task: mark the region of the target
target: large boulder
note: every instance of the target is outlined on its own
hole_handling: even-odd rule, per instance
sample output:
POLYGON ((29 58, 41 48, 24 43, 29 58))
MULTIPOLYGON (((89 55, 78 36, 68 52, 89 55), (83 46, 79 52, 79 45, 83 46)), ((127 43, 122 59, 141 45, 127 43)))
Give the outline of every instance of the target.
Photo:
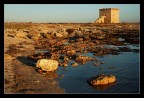
POLYGON ((101 74, 99 75, 98 75, 95 77, 89 80, 90 85, 104 85, 115 82, 116 81, 116 77, 113 75, 107 75, 101 74))
POLYGON ((54 60, 42 59, 41 59, 37 61, 36 66, 38 68, 40 68, 44 71, 53 71, 57 69, 58 67, 58 61, 54 60))

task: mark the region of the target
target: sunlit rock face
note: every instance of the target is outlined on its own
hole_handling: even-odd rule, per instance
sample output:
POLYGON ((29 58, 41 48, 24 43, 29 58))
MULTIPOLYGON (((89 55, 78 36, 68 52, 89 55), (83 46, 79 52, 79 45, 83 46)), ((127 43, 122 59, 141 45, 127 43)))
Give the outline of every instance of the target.
POLYGON ((40 68, 45 71, 53 71, 57 69, 58 67, 58 61, 54 60, 42 59, 40 60, 38 60, 36 66, 38 68, 40 68))
POLYGON ((90 80, 90 84, 93 85, 103 85, 115 82, 116 81, 116 77, 112 75, 108 75, 100 74, 102 75, 97 75, 95 78, 95 79, 90 80))

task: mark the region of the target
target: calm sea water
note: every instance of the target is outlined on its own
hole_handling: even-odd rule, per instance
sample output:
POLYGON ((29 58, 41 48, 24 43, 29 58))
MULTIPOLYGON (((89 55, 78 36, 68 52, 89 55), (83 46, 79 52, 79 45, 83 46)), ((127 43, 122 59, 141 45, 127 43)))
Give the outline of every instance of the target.
MULTIPOLYGON (((111 54, 103 56, 104 57, 95 57, 99 60, 104 62, 105 63, 98 66, 94 66, 94 62, 90 61, 89 61, 84 65, 79 65, 76 67, 71 66, 71 62, 72 63, 76 61, 72 61, 70 62, 68 67, 59 67, 57 71, 57 72, 59 75, 63 75, 64 77, 58 80, 59 81, 59 85, 60 87, 65 89, 65 93, 106 93, 139 93, 140 83, 140 57, 140 53, 126 52, 122 52, 118 55, 111 55, 111 54), (116 76, 116 82, 115 84, 104 87, 93 87, 88 84, 87 81, 89 78, 97 76, 99 74, 111 74, 116 76)), ((134 46, 130 45, 129 47, 133 49, 136 49, 140 47, 138 46, 134 46)), ((82 54, 85 55, 93 57, 94 55, 91 53, 86 53, 88 54, 82 54)))

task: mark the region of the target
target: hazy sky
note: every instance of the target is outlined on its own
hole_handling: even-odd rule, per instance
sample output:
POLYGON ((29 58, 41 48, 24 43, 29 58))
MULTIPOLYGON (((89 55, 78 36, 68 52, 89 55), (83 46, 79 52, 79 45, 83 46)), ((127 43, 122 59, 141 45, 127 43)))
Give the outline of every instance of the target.
POLYGON ((140 4, 4 4, 4 21, 7 22, 51 22, 55 23, 64 22, 94 22, 99 16, 99 9, 104 8, 119 8, 120 12, 120 21, 123 22, 140 22, 140 4))

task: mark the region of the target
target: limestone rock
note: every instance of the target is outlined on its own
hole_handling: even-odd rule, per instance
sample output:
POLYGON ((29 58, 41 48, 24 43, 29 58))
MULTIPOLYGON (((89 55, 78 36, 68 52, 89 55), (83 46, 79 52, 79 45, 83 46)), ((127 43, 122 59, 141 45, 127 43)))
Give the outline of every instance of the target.
POLYGON ((116 81, 116 77, 112 75, 107 75, 101 74, 95 77, 95 78, 90 80, 90 84, 93 85, 103 85, 115 82, 116 81))
POLYGON ((15 37, 20 38, 27 38, 27 33, 24 32, 20 33, 22 32, 18 32, 15 36, 15 37))
POLYGON ((37 61, 36 66, 38 68, 40 68, 45 71, 53 71, 57 69, 58 67, 58 61, 54 60, 42 59, 41 59, 37 61))
POLYGON ((37 41, 40 37, 36 35, 34 35, 31 37, 32 39, 37 41))
POLYGON ((92 61, 93 59, 93 58, 86 56, 79 55, 76 57, 76 61, 92 61))
POLYGON ((68 32, 60 32, 61 35, 62 33, 63 37, 67 37, 68 36, 68 32))
POLYGON ((8 54, 4 54, 4 59, 7 60, 12 60, 12 57, 8 54))
POLYGON ((55 36, 60 38, 64 36, 63 35, 59 33, 55 33, 55 36))
POLYGON ((71 65, 75 67, 78 66, 78 62, 77 64, 76 62, 71 65))
POLYGON ((76 50, 68 50, 67 53, 67 55, 72 55, 76 54, 76 50))

